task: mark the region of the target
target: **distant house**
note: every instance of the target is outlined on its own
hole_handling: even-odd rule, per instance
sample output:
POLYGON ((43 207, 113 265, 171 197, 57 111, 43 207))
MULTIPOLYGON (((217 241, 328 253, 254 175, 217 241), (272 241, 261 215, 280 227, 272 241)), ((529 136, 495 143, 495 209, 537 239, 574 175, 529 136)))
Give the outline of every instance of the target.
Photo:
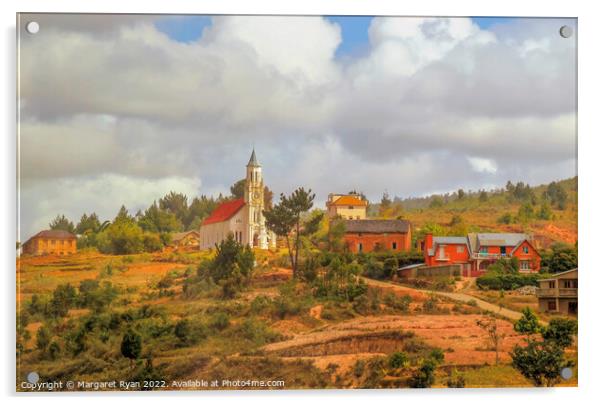
POLYGON ((194 248, 198 249, 200 245, 200 232, 192 230, 191 231, 176 233, 172 235, 171 245, 176 248, 194 248))
POLYGON ((23 254, 36 255, 63 255, 74 254, 77 250, 76 243, 77 237, 69 232, 61 230, 44 230, 33 236, 24 243, 22 247, 23 254))
POLYGON ((540 272, 541 257, 533 245, 531 239, 527 234, 519 233, 471 233, 464 237, 435 237, 431 234, 427 234, 422 244, 425 262, 426 266, 435 266, 455 264, 461 265, 463 276, 479 276, 485 273, 488 266, 503 258, 517 257, 519 261, 519 271, 525 273, 540 272))
POLYGON ((403 220, 372 220, 366 219, 362 220, 345 220, 345 232, 344 239, 349 251, 356 253, 388 250, 395 251, 407 251, 411 249, 411 225, 409 221, 403 220))
POLYGON ((555 274, 549 278, 539 280, 539 287, 536 292, 539 303, 539 309, 544 312, 548 312, 570 314, 577 314, 578 308, 578 269, 571 270, 555 274))
POLYGON ((368 202, 362 199, 360 195, 352 194, 343 195, 337 194, 329 194, 326 204, 328 218, 332 219, 338 217, 347 220, 362 220, 366 218, 366 214, 368 202))

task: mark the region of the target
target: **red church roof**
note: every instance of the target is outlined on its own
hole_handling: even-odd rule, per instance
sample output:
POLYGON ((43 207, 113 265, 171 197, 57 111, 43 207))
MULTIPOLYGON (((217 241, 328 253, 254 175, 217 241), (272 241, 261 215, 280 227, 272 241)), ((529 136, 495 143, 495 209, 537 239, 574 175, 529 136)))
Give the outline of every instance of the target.
POLYGON ((245 204, 245 202, 243 198, 221 203, 211 214, 211 215, 204 220, 202 224, 205 225, 216 223, 228 220, 238 212, 245 204))

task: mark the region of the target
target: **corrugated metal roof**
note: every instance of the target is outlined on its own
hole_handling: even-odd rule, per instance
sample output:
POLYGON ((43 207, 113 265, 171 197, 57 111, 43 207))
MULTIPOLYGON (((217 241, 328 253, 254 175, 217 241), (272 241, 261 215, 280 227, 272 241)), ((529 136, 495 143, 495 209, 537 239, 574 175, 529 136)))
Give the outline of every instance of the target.
POLYGON ((467 238, 465 237, 443 236, 439 236, 441 237, 433 237, 433 242, 436 244, 467 244, 467 238))
POLYGON ((410 222, 405 220, 345 220, 346 232, 349 233, 408 233, 410 228, 410 222))

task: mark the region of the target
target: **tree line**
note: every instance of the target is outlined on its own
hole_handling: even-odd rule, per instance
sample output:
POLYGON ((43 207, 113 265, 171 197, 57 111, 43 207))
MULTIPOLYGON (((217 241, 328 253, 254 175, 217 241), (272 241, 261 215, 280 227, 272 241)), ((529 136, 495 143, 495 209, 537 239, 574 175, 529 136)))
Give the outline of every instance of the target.
MULTIPOLYGON (((225 197, 221 194, 217 197, 203 195, 193 198, 191 202, 185 194, 172 191, 153 203, 146 209, 137 211, 133 216, 123 204, 114 219, 102 222, 95 212, 83 214, 78 222, 74 223, 64 215, 58 214, 49 224, 50 230, 62 230, 79 235, 78 242, 78 248, 93 247, 104 253, 113 254, 125 254, 138 253, 144 251, 151 252, 160 250, 171 242, 171 233, 192 230, 198 230, 202 222, 218 205, 229 200, 240 198, 244 195, 244 179, 236 182, 230 189, 232 194, 225 197)), ((273 193, 266 187, 265 191, 266 207, 271 207, 271 200, 273 193)))

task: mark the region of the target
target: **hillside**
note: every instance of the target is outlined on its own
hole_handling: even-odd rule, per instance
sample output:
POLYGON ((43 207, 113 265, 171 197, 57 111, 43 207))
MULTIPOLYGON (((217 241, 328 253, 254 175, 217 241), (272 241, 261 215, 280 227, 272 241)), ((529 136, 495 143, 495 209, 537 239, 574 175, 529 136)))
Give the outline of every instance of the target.
POLYGON ((503 189, 471 191, 459 191, 442 195, 432 195, 427 197, 402 199, 396 198, 388 202, 370 205, 369 214, 373 217, 395 218, 400 217, 411 221, 419 235, 429 228, 436 234, 461 234, 465 232, 524 232, 532 234, 541 246, 546 247, 555 242, 576 243, 578 238, 577 225, 577 177, 553 182, 552 189, 559 188, 564 191, 563 203, 559 204, 549 197, 550 183, 533 187, 520 183, 503 189), (542 206, 544 212, 541 216, 542 206))

